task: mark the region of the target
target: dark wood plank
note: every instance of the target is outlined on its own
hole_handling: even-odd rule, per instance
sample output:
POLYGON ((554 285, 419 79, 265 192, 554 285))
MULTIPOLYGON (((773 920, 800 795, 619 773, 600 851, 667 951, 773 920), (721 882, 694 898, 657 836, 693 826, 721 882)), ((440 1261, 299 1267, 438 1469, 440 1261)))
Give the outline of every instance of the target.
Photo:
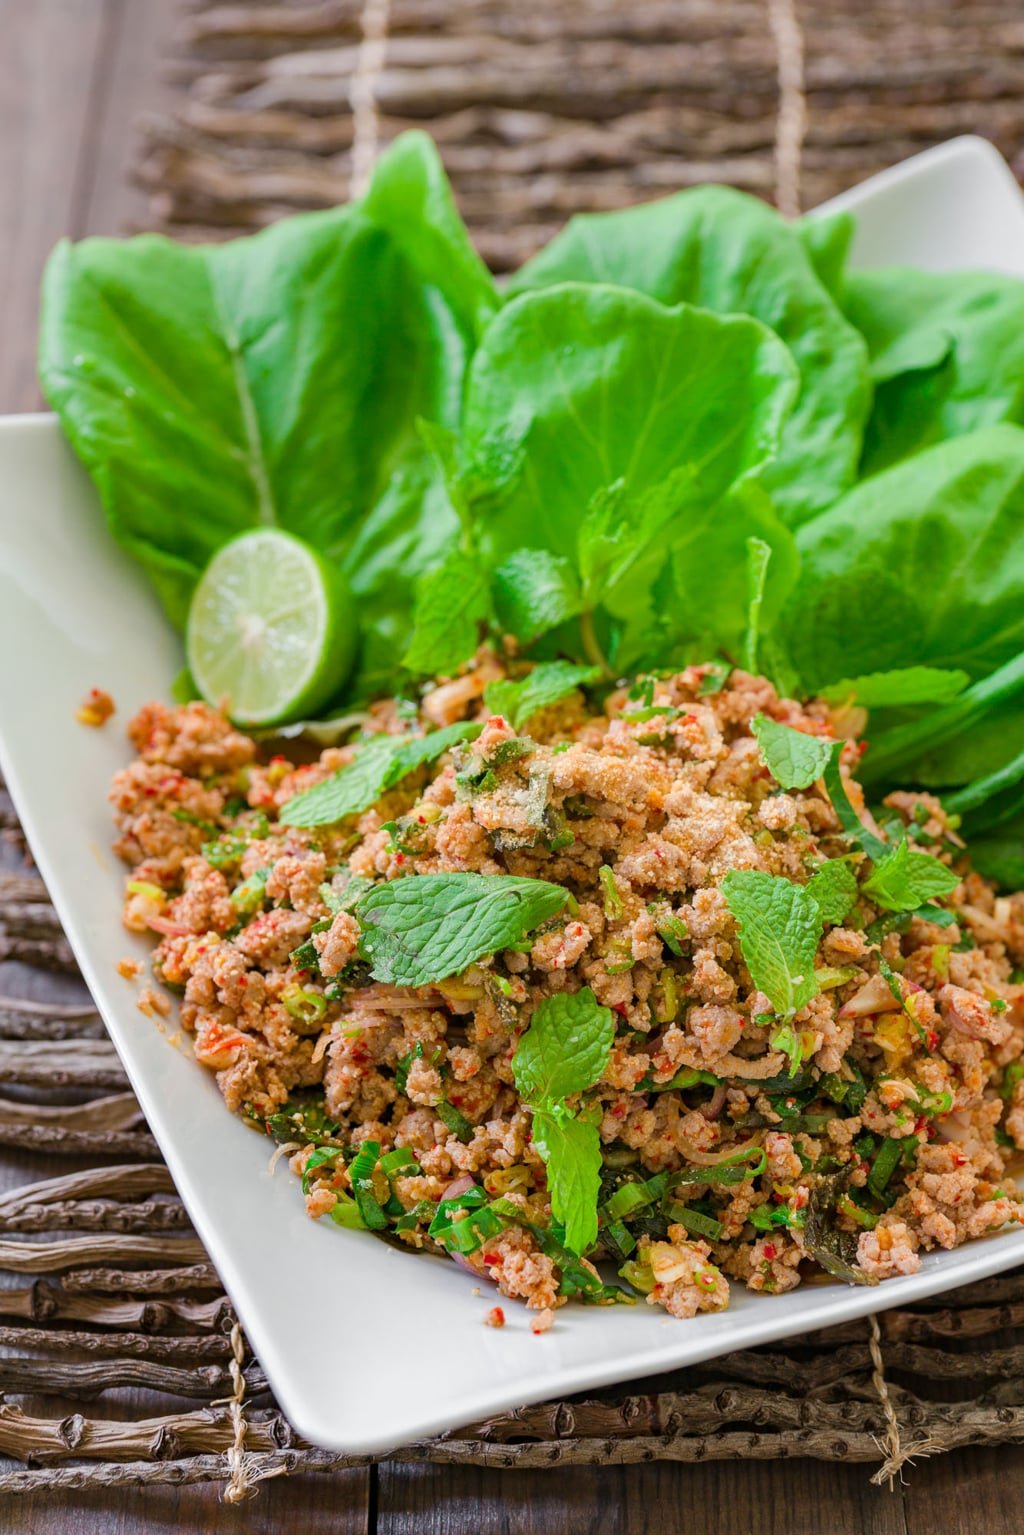
POLYGON ((142 1535, 142 1531, 195 1535, 327 1535, 364 1535, 368 1529, 366 1496, 367 1478, 363 1472, 345 1472, 324 1477, 300 1476, 265 1483, 258 1497, 232 1507, 224 1504, 213 1487, 156 1487, 144 1490, 124 1489, 117 1493, 65 1493, 55 1496, 22 1496, 5 1500, 2 1524, 4 1535, 91 1535, 142 1535))
POLYGON ((35 377, 36 325, 40 273, 51 246, 71 228, 78 188, 88 170, 84 153, 91 99, 108 17, 107 0, 0 0, 0 229, 0 412, 37 409, 39 400, 35 377))
MULTIPOLYGON (((706 1535, 884 1535, 906 1535, 901 1496, 871 1487, 869 1467, 802 1462, 722 1463, 688 1466, 663 1463, 622 1467, 565 1468, 549 1471, 501 1472, 470 1468, 381 1466, 379 1476, 377 1535, 512 1535, 676 1535, 683 1529, 706 1535)), ((1001 1529, 1008 1526, 989 1526, 986 1535, 1001 1529)))
POLYGON ((1021 1530, 1024 1523, 1024 1446, 1007 1446, 998 1448, 972 1448, 929 1460, 923 1459, 907 1470, 905 1496, 908 1535, 1002 1535, 1021 1530))

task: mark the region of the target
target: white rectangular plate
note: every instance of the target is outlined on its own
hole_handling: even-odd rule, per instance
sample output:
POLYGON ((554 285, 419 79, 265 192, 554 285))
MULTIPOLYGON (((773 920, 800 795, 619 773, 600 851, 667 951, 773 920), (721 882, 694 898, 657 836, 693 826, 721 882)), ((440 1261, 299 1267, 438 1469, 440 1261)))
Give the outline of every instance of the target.
MULTIPOLYGON (((110 776, 129 759, 123 724, 146 699, 164 696, 182 656, 138 568, 118 550, 106 532, 91 484, 67 448, 52 416, 0 420, 0 762, 73 949, 194 1222, 226 1285, 285 1412, 299 1431, 321 1446, 374 1453, 514 1406, 675 1367, 896 1306, 1024 1262, 1024 1230, 926 1257, 920 1274, 872 1288, 808 1287, 781 1297, 757 1296, 737 1286, 729 1312, 680 1322, 646 1305, 609 1309, 563 1308, 550 1334, 533 1336, 525 1310, 510 1304, 502 1331, 482 1325, 492 1295, 473 1296, 474 1281, 449 1262, 404 1254, 367 1235, 308 1221, 296 1183, 285 1167, 268 1176, 270 1143, 227 1114, 211 1077, 135 1007, 136 990, 115 973, 120 956, 149 948, 120 929, 123 868, 111 852, 107 793, 110 776), (75 722, 75 707, 93 684, 112 691, 119 713, 105 730, 87 730, 75 722)), ((863 263, 914 262, 926 267, 975 266, 1024 274, 1024 205, 1009 170, 982 140, 962 139, 910 161, 834 203, 858 214, 857 258, 863 263)))

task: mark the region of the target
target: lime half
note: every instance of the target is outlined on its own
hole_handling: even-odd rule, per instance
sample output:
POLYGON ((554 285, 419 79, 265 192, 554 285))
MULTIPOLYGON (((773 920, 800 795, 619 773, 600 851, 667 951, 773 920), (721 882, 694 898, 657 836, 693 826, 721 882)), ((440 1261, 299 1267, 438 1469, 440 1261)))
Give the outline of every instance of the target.
POLYGON ((206 568, 192 598, 186 636, 187 662, 202 696, 217 707, 225 703, 231 718, 242 725, 270 725, 313 713, 337 692, 351 667, 356 629, 346 579, 302 541, 277 529, 260 529, 240 535, 217 552, 206 568))

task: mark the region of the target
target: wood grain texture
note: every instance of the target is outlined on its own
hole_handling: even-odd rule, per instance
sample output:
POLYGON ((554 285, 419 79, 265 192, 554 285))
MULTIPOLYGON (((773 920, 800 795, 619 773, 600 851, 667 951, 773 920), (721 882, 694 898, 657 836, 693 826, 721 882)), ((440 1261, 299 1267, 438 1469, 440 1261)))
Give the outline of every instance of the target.
MULTIPOLYGON (((661 1463, 633 1467, 492 1473, 470 1468, 381 1466, 378 1487, 376 1535, 525 1535, 677 1535, 685 1529, 699 1535, 906 1535, 902 1496, 876 1490, 855 1467, 799 1462, 731 1463, 725 1465, 677 1466, 661 1463)), ((986 1535, 1011 1526, 987 1525, 986 1535)), ((942 1525, 933 1525, 929 1535, 941 1535, 942 1525)))

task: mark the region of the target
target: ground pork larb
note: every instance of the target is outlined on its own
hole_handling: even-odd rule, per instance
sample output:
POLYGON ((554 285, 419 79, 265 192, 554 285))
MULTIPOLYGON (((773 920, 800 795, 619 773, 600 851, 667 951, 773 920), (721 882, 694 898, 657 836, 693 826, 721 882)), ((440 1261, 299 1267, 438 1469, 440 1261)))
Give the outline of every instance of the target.
POLYGON ((146 706, 128 729, 139 756, 113 783, 119 853, 131 867, 123 915, 128 929, 155 931, 154 976, 181 999, 181 1021, 231 1109, 290 1149, 310 1216, 371 1228, 418 1251, 445 1253, 540 1313, 539 1332, 564 1300, 647 1300, 679 1318, 726 1307, 732 1280, 762 1292, 783 1292, 821 1271, 861 1283, 916 1271, 923 1250, 951 1247, 1024 1217, 1007 1165, 1024 1145, 1024 895, 1002 896, 971 870, 954 825, 931 795, 894 793, 872 818, 855 779, 861 746, 850 740, 839 757, 846 822, 824 780, 783 789, 766 764, 758 716, 826 744, 842 723, 825 703, 782 700, 762 677, 706 666, 610 691, 596 714, 575 690, 514 727, 482 695, 504 672, 484 653, 463 675, 434 687, 416 706, 390 700, 369 710, 360 742, 327 750, 311 765, 270 757, 207 705, 146 706), (442 875, 512 877, 561 887, 561 908, 502 947, 424 985, 396 984, 375 976, 367 914, 385 883, 442 875), (819 901, 812 974, 792 977, 799 1005, 788 1012, 756 985, 746 917, 738 921, 727 875, 760 873, 787 899, 827 868, 846 896, 819 901), (306 828, 277 819, 283 805, 346 768, 365 750, 386 751, 463 721, 477 723, 435 760, 396 774, 371 807, 306 828), (880 856, 904 843, 953 870, 939 896, 909 909, 878 874, 880 856), (586 1064, 577 1032, 564 1034, 567 1067, 542 1051, 577 1016, 594 1028, 586 1064), (566 1157, 578 1175, 570 1194, 558 1186, 566 1157), (848 831, 851 813, 865 830, 862 846, 848 831))

